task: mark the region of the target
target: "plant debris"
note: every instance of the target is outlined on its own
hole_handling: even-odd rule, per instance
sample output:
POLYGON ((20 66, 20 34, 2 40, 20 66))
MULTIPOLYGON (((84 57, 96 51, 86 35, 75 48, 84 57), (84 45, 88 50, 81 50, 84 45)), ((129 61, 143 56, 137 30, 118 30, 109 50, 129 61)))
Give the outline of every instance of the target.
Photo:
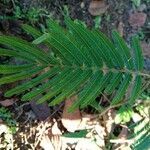
POLYGON ((137 27, 141 27, 145 24, 147 16, 145 13, 141 12, 135 12, 131 14, 129 18, 129 22, 132 27, 135 28, 137 27))
POLYGON ((89 11, 91 15, 96 16, 102 15, 103 14, 107 11, 108 7, 108 6, 104 0, 92 0, 89 6, 88 12, 89 11))

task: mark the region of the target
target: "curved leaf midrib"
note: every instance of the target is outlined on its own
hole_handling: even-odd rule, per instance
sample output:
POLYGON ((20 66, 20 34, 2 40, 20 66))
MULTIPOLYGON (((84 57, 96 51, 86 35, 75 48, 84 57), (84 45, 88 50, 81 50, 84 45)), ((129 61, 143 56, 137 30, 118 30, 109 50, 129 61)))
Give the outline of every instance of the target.
POLYGON ((116 73, 120 72, 121 73, 127 73, 133 75, 138 75, 143 76, 150 77, 150 76, 149 72, 144 72, 136 70, 130 70, 126 68, 121 69, 117 68, 111 68, 105 67, 95 66, 97 67, 93 66, 89 67, 90 66, 81 65, 83 66, 71 65, 64 65, 58 64, 60 65, 56 64, 58 65, 53 64, 49 64, 46 66, 51 67, 56 67, 65 68, 69 68, 74 70, 76 69, 80 69, 84 71, 85 69, 85 71, 88 70, 92 70, 93 72, 98 71, 109 72, 116 73))

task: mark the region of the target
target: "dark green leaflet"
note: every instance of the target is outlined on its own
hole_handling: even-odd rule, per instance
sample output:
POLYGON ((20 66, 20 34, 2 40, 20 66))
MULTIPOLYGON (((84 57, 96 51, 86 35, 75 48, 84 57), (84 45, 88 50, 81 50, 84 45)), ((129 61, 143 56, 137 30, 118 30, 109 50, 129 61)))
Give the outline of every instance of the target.
POLYGON ((133 59, 134 65, 135 70, 141 71, 143 68, 144 64, 143 61, 144 63, 143 58, 142 51, 139 40, 135 35, 132 39, 131 45, 134 51, 134 55, 133 59))
POLYGON ((25 79, 32 76, 33 75, 34 75, 40 72, 44 67, 40 66, 33 69, 34 70, 24 71, 20 73, 11 75, 10 75, 0 78, 0 85, 13 82, 25 79))
POLYGON ((132 89, 130 97, 128 103, 132 105, 137 97, 138 97, 141 91, 142 81, 142 77, 138 75, 135 77, 135 79, 134 84, 132 89))
POLYGON ((89 93, 88 95, 84 101, 82 102, 81 107, 82 108, 83 108, 94 101, 97 96, 98 96, 108 83, 111 77, 112 77, 112 73, 110 72, 108 73, 102 77, 102 78, 97 80, 97 82, 98 82, 100 83, 96 85, 96 87, 97 85, 96 90, 91 89, 90 95, 89 93))
POLYGON ((29 62, 36 62, 36 61, 33 57, 32 58, 30 54, 23 52, 19 52, 14 50, 10 50, 2 48, 0 48, 0 56, 12 56, 18 58, 20 58, 29 62))
POLYGON ((22 100, 30 100, 35 97, 39 95, 40 94, 41 94, 47 90, 51 89, 49 88, 51 87, 57 83, 58 83, 68 74, 68 70, 70 69, 66 68, 68 69, 65 69, 58 75, 54 77, 49 81, 36 89, 26 94, 22 97, 22 100))
POLYGON ((114 73, 112 79, 110 79, 110 83, 109 83, 104 91, 106 94, 111 94, 119 84, 122 77, 122 73, 114 73))
POLYGON ((122 59, 123 59, 125 64, 128 69, 132 70, 133 68, 133 63, 131 57, 132 57, 130 51, 130 50, 127 45, 124 41, 116 31, 113 31, 112 34, 113 39, 117 49, 119 50, 117 51, 120 51, 121 56, 122 54, 122 59))
POLYGON ((93 89, 91 89, 95 86, 100 85, 96 83, 99 81, 101 80, 99 79, 101 79, 103 74, 101 74, 103 73, 99 71, 97 72, 96 73, 92 75, 87 84, 83 90, 80 94, 78 98, 74 104, 72 104, 74 105, 70 107, 69 110, 72 111, 78 107, 81 103, 83 103, 87 96, 92 93, 93 89))
POLYGON ((0 65, 0 74, 11 74, 23 71, 32 69, 34 66, 33 64, 27 64, 25 65, 17 65, 19 66, 15 65, 0 65))
POLYGON ((72 81, 73 83, 73 80, 81 74, 81 70, 79 69, 77 70, 76 70, 72 72, 63 78, 60 82, 56 84, 51 88, 50 92, 49 92, 37 101, 39 102, 37 103, 41 103, 44 102, 44 101, 49 99, 58 94, 61 92, 62 92, 63 88, 67 87, 72 81))
POLYGON ((118 89, 116 94, 114 98, 113 99, 111 104, 113 105, 118 103, 122 101, 123 100, 123 96, 125 95, 128 85, 129 86, 132 76, 131 75, 126 73, 124 78, 122 82, 119 87, 119 89, 118 89))
POLYGON ((73 83, 69 85, 64 89, 66 90, 63 90, 61 94, 58 96, 49 104, 50 106, 58 104, 63 100, 68 97, 69 97, 74 94, 77 89, 78 91, 78 89, 81 85, 81 83, 84 83, 87 79, 88 78, 90 77, 91 73, 91 71, 84 71, 84 72, 80 74, 80 75, 77 79, 72 82, 73 83))
POLYGON ((15 94, 19 94, 26 90, 30 90, 29 89, 34 87, 39 84, 43 82, 43 80, 44 80, 51 77, 56 74, 59 69, 56 67, 57 68, 53 68, 46 72, 41 75, 40 75, 37 77, 25 83, 18 86, 17 87, 6 92, 5 95, 7 97, 9 97, 15 94))
POLYGON ((32 56, 37 58, 38 59, 42 62, 44 63, 48 63, 49 61, 45 52, 44 54, 44 51, 41 51, 38 47, 34 47, 36 46, 26 41, 22 40, 19 38, 7 36, 3 36, 1 37, 0 35, 0 43, 3 44, 7 45, 18 51, 24 51, 28 53, 32 56))

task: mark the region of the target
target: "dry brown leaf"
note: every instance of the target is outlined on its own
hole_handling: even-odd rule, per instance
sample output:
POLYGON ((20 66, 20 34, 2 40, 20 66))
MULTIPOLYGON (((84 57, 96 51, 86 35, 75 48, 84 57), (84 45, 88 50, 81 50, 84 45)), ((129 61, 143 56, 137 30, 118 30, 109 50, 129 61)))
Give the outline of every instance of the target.
POLYGON ((94 139, 96 143, 99 147, 105 147, 105 142, 104 137, 102 138, 98 136, 100 135, 96 135, 94 136, 95 138, 94 139))
POLYGON ((98 1, 94 0, 92 1, 90 2, 92 3, 90 3, 88 11, 89 11, 91 15, 96 16, 104 14, 108 8, 108 6, 105 2, 104 0, 98 0, 100 1, 96 0, 98 1))
POLYGON ((96 117, 93 115, 83 115, 82 120, 78 128, 79 130, 90 129, 94 128, 95 124, 97 124, 97 121, 92 118, 96 117))
POLYGON ((56 135, 52 136, 51 140, 55 150, 61 150, 62 144, 61 136, 59 135, 56 135))
POLYGON ((79 141, 76 146, 75 149, 76 150, 103 150, 96 144, 97 143, 93 140, 83 138, 80 140, 79 141))
POLYGON ((106 131, 109 133, 113 132, 114 128, 114 120, 116 115, 116 111, 113 109, 109 109, 111 110, 108 110, 107 114, 103 116, 103 117, 105 123, 106 131))
POLYGON ((52 144, 52 143, 47 135, 44 135, 41 140, 40 142, 40 146, 45 150, 55 150, 52 144))
POLYGON ((2 90, 1 92, 0 90, 0 100, 2 98, 3 94, 2 90))
POLYGON ((0 104, 5 107, 7 107, 13 105, 15 101, 13 100, 15 99, 7 99, 3 101, 0 101, 0 104))
POLYGON ((124 25, 122 21, 120 21, 118 25, 118 31, 120 34, 122 38, 124 34, 124 25))
POLYGON ((105 137, 106 135, 105 128, 103 127, 98 123, 95 127, 95 132, 96 130, 97 135, 95 135, 95 137, 97 145, 101 146, 99 147, 104 147, 105 145, 104 135, 105 137))
POLYGON ((139 114, 134 112, 132 115, 132 118, 133 122, 137 123, 138 122, 141 120, 142 120, 142 118, 139 114))
POLYGON ((53 125, 51 130, 53 135, 62 135, 62 133, 58 127, 58 123, 56 122, 55 121, 54 125, 53 125))
POLYGON ((102 126, 101 125, 99 121, 96 116, 92 114, 92 115, 83 114, 82 117, 83 115, 81 123, 78 129, 81 130, 86 129, 90 129, 86 136, 86 138, 91 139, 92 142, 92 140, 100 147, 104 147, 105 145, 104 136, 106 136, 105 128, 102 126))
POLYGON ((149 44, 144 41, 142 43, 141 41, 141 46, 143 51, 143 55, 150 58, 150 44, 149 44))
POLYGON ((8 133, 9 131, 9 127, 8 126, 4 124, 0 124, 0 137, 2 133, 8 133))
POLYGON ((36 147, 40 142, 42 138, 46 135, 48 135, 48 131, 50 131, 46 129, 51 128, 51 123, 49 119, 45 120, 47 121, 43 121, 39 122, 37 127, 36 128, 36 133, 34 146, 36 147))
POLYGON ((81 116, 80 112, 78 108, 73 112, 69 113, 71 112, 68 112, 68 108, 73 105, 73 104, 75 101, 77 97, 75 96, 71 97, 71 98, 66 100, 65 103, 65 105, 63 111, 62 118, 61 120, 64 127, 70 132, 76 132, 74 131, 78 130, 78 128, 80 124, 81 120, 81 116))
POLYGON ((115 149, 117 149, 120 150, 118 149, 124 150, 128 148, 128 146, 129 148, 128 143, 124 142, 127 138, 128 134, 128 128, 127 127, 123 127, 118 137, 119 141, 118 139, 118 143, 116 140, 116 144, 112 147, 115 149))
POLYGON ((2 118, 1 120, 0 118, 0 124, 4 123, 3 122, 2 118))
POLYGON ((36 100, 34 100, 30 101, 30 103, 31 107, 37 118, 41 121, 43 121, 49 117, 51 113, 50 112, 50 108, 48 106, 47 102, 46 102, 42 104, 38 104, 34 101, 36 100))
POLYGON ((128 134, 128 128, 127 127, 123 127, 118 137, 120 139, 126 139, 128 134))
POLYGON ((129 21, 130 25, 134 28, 138 27, 142 27, 146 21, 147 15, 145 13, 141 12, 136 12, 132 14, 131 14, 129 18, 129 21))
POLYGON ((99 124, 98 124, 96 125, 95 126, 95 130, 100 137, 103 138, 104 138, 105 135, 106 137, 105 128, 103 127, 99 124))

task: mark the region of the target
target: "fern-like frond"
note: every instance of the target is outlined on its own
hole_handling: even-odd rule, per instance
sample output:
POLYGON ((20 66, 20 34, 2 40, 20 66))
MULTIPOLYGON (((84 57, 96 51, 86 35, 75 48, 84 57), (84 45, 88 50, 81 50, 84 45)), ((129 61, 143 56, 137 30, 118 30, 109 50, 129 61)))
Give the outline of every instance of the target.
POLYGON ((129 139, 133 141, 131 145, 131 148, 134 150, 139 150, 143 149, 144 150, 148 150, 150 146, 150 122, 148 118, 143 120, 142 120, 137 123, 129 128, 131 129, 129 130, 133 130, 133 132, 131 136, 129 136, 129 139))
POLYGON ((8 97, 17 94, 26 93, 22 98, 22 100, 31 100, 40 94, 44 95, 36 102, 41 103, 48 100, 50 105, 54 105, 58 104, 67 98, 77 94, 77 99, 73 106, 69 109, 72 110, 79 106, 82 108, 94 103, 94 101, 99 94, 103 92, 107 94, 111 94, 114 93, 114 97, 112 100, 111 105, 115 105, 124 100, 125 93, 129 89, 130 85, 132 88, 129 99, 129 103, 133 102, 139 95, 142 85, 142 78, 143 60, 142 51, 140 47, 138 39, 135 37, 132 41, 132 46, 130 49, 117 32, 113 30, 113 42, 105 35, 99 31, 94 30, 90 30, 82 25, 83 24, 73 22, 70 18, 65 18, 65 22, 68 29, 64 29, 52 20, 48 20, 47 23, 48 28, 44 34, 29 25, 23 25, 23 29, 33 36, 36 39, 31 43, 19 38, 7 36, 0 36, 0 43, 6 48, 0 48, 0 56, 14 57, 17 59, 22 59, 25 63, 22 65, 0 65, 0 73, 5 75, 0 80, 1 85, 21 80, 28 79, 27 82, 20 85, 13 89, 8 90, 5 95, 8 97), (44 51, 37 45, 41 43, 46 45, 49 49, 49 51, 44 51), (131 86, 132 81, 134 82, 134 86, 131 86))

